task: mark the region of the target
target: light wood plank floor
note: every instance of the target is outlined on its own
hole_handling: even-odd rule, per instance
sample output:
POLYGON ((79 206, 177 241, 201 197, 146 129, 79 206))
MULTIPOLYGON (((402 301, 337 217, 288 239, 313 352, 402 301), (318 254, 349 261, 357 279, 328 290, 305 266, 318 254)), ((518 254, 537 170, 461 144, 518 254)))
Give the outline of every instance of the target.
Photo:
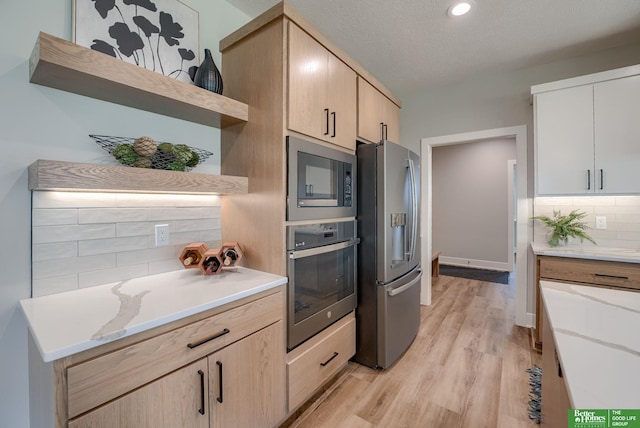
POLYGON ((350 362, 324 392, 305 405, 297 417, 288 419, 282 427, 369 428, 373 427, 478 428, 512 428, 537 426, 527 416, 529 386, 527 368, 541 364, 541 356, 530 349, 527 329, 515 325, 515 284, 513 278, 508 285, 441 276, 433 281, 433 305, 421 309, 421 326, 417 337, 410 348, 392 367, 383 371, 375 370, 350 362))

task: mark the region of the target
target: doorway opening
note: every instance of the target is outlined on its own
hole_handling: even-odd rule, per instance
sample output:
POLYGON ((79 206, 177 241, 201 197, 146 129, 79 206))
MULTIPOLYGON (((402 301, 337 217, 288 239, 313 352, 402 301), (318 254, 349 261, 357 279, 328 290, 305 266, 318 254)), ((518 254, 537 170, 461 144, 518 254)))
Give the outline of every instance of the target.
POLYGON ((433 232, 433 180, 432 171, 434 147, 472 142, 496 138, 515 138, 516 144, 516 163, 522 166, 516 169, 516 177, 514 181, 516 188, 514 192, 517 196, 515 209, 516 225, 515 235, 516 247, 515 252, 520 256, 516 258, 516 324, 523 326, 531 326, 533 314, 527 313, 527 303, 529 291, 528 258, 527 246, 531 232, 531 227, 528 220, 531 202, 527 196, 527 159, 526 125, 512 127, 492 129, 437 137, 425 138, 421 139, 422 187, 423 191, 422 206, 422 229, 423 233, 422 246, 422 265, 427 272, 422 285, 421 303, 427 305, 431 303, 431 263, 430 256, 433 250, 432 240, 433 232))

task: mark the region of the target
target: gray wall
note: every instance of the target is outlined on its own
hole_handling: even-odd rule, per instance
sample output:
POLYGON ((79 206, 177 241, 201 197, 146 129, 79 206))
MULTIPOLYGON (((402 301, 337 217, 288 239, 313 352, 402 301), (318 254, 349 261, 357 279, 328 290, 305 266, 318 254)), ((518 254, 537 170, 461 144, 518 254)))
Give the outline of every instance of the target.
MULTIPOLYGON (((18 301, 31 295, 30 227, 31 195, 27 187, 27 167, 37 159, 46 159, 85 162, 101 161, 106 153, 89 138, 88 134, 127 136, 149 135, 159 140, 188 144, 214 152, 214 156, 198 168, 197 172, 216 173, 220 170, 219 130, 95 100, 28 83, 28 61, 39 31, 71 40, 71 0, 16 0, 3 2, 0 17, 0 86, 0 143, 3 153, 0 159, 0 233, 2 240, 0 247, 0 386, 0 427, 29 427, 28 411, 27 330, 18 301)), ((199 12, 200 30, 200 50, 210 47, 219 66, 218 41, 249 20, 247 16, 223 0, 182 0, 199 12)))
POLYGON ((442 252, 442 257, 470 260, 475 267, 495 267, 497 263, 508 263, 509 238, 508 227, 513 227, 513 218, 508 217, 509 195, 508 160, 515 160, 516 156, 515 139, 497 139, 487 141, 441 146, 432 148, 432 241, 433 249, 442 252))
MULTIPOLYGON (((416 90, 406 94, 395 94, 403 101, 400 115, 401 127, 401 144, 419 153, 421 138, 440 136, 523 125, 527 125, 527 157, 528 197, 532 199, 534 194, 533 165, 534 160, 533 141, 533 109, 531 103, 530 86, 538 84, 608 70, 640 63, 640 44, 611 49, 592 54, 557 61, 539 66, 526 68, 511 72, 483 74, 459 83, 441 87, 416 90)), ((535 309, 534 278, 534 269, 529 256, 528 276, 527 311, 531 315, 535 309)))

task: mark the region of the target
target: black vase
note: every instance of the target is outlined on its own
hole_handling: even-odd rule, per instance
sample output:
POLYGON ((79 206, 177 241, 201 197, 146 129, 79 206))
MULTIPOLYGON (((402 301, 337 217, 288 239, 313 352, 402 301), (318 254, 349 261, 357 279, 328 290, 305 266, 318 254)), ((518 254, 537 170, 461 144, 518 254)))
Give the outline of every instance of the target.
POLYGON ((204 49, 205 57, 201 65, 197 69, 193 78, 194 84, 197 86, 222 95, 223 88, 223 84, 221 75, 215 64, 210 49, 204 49))

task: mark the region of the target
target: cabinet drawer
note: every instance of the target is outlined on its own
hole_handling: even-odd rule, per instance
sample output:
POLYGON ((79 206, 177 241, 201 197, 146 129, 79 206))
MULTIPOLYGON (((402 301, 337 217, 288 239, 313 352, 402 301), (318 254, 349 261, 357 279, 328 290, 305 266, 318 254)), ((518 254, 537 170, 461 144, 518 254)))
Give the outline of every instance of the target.
POLYGON ((335 324, 292 351, 288 357, 289 361, 287 365, 289 411, 293 410, 300 405, 319 387, 327 380, 331 378, 355 353, 355 321, 354 314, 352 313, 335 324))
POLYGON ((566 281, 620 288, 640 290, 640 265, 632 263, 613 262, 593 260, 556 257, 540 257, 540 278, 566 281))
POLYGON ((209 354, 283 318, 283 294, 279 292, 203 320, 188 325, 82 363, 67 368, 68 417, 72 418, 209 354))

